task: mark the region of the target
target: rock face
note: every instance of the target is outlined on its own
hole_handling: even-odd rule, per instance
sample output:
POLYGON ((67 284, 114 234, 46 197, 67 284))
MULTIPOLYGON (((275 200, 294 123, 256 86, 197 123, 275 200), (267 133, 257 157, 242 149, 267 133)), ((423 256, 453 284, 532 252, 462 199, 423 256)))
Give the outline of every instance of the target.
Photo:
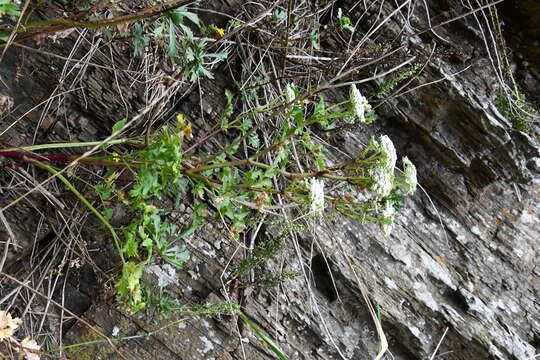
MULTIPOLYGON (((540 352, 540 271, 537 258, 540 251, 540 159, 538 138, 513 130, 494 104, 502 78, 490 57, 494 48, 483 39, 490 21, 487 9, 427 31, 430 25, 439 24, 470 11, 459 1, 418 2, 402 8, 384 24, 378 42, 404 45, 407 55, 430 61, 413 85, 436 82, 383 102, 377 109, 380 119, 376 129, 346 132, 331 140, 343 150, 354 151, 374 133, 387 132, 398 148, 398 154, 407 155, 417 166, 422 188, 404 205, 392 234, 386 238, 376 225, 361 225, 345 220, 320 225, 311 233, 292 240, 283 257, 268 263, 269 270, 280 269, 284 262, 294 271, 308 273, 309 284, 301 277, 290 280, 277 290, 259 289, 246 293, 232 292, 230 300, 241 302, 247 314, 266 330, 292 359, 372 359, 377 353, 377 338, 373 324, 361 295, 357 277, 365 283, 372 301, 377 304, 393 359, 429 359, 444 333, 438 353, 445 359, 527 359, 540 352)), ((143 318, 131 318, 111 305, 94 303, 84 316, 110 335, 117 326, 121 336, 142 335, 118 346, 131 359, 268 359, 273 357, 259 339, 231 318, 180 321, 181 316, 164 320, 163 325, 174 323, 165 330, 143 318)), ((129 88, 129 77, 119 79, 115 88, 110 70, 96 69, 82 75, 86 94, 68 97, 66 122, 56 124, 60 129, 69 123, 82 139, 105 133, 119 117, 132 116, 151 100, 129 88), (89 135, 83 132, 95 128, 89 135)), ((193 254, 190 267, 198 273, 196 279, 185 273, 178 273, 178 283, 169 289, 189 303, 225 301, 219 276, 237 245, 225 243, 214 225, 208 223, 201 234, 188 241, 193 254)), ((176 108, 197 121, 201 108, 206 117, 216 116, 223 105, 219 100, 224 90, 214 85, 228 81, 226 74, 219 74, 217 82, 202 85, 203 105, 197 96, 182 100, 176 108)), ((393 1, 365 9, 360 1, 349 15, 353 23, 360 18, 358 31, 367 31, 378 18, 385 18, 397 8, 393 1)), ((63 341, 77 343, 94 337, 91 332, 78 322, 63 341)), ((101 344, 88 353, 95 359, 117 359, 112 350, 101 344)), ((92 60, 105 66, 111 59, 100 55, 92 60)), ((84 358, 73 348, 67 355, 73 358, 84 358)), ((25 101, 14 94, 16 106, 25 101)), ((341 8, 353 7, 344 0, 341 8)), ((511 15, 514 20, 522 16, 519 12, 511 15)), ((15 231, 25 233, 24 225, 15 231)), ((199 122, 199 130, 207 127, 199 122)))

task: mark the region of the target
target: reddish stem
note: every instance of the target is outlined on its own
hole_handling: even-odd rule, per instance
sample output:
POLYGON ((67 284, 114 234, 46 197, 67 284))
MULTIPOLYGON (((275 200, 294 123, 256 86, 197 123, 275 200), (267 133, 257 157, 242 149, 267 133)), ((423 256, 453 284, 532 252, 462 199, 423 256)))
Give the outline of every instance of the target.
MULTIPOLYGON (((7 151, 0 151, 0 157, 4 157, 8 158, 21 160, 25 161, 34 160, 42 162, 65 162, 63 163, 71 162, 79 158, 81 155, 55 154, 43 154, 43 155, 32 153, 27 152, 7 151)), ((93 159, 86 159, 80 159, 79 162, 87 163, 93 165, 102 166, 117 167, 121 167, 126 165, 122 162, 117 162, 105 160, 93 159)))

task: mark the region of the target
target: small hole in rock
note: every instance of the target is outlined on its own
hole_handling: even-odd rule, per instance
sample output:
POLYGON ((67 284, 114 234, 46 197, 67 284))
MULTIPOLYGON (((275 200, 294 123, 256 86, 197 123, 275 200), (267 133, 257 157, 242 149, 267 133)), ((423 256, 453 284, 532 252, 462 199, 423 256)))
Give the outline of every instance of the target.
POLYGON ((329 266, 331 266, 330 260, 326 259, 321 255, 317 255, 311 259, 311 270, 316 289, 330 302, 332 302, 337 299, 337 295, 334 283, 331 276, 329 266))
POLYGON ((458 309, 466 313, 469 309, 469 304, 468 306, 467 300, 464 296, 459 290, 447 289, 444 293, 444 297, 448 300, 453 307, 458 309))

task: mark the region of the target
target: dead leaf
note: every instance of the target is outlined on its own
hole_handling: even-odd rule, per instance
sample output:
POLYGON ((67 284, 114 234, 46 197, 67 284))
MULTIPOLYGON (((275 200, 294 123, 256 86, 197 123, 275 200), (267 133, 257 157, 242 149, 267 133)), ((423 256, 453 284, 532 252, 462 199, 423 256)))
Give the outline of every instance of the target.
POLYGON ((19 318, 13 318, 10 313, 4 311, 0 311, 0 341, 13 335, 15 331, 23 321, 19 318))
POLYGON ((75 28, 69 28, 62 30, 58 31, 51 35, 46 36, 54 42, 52 43, 56 43, 57 40, 66 38, 67 37, 74 31, 75 31, 75 28))
POLYGON ((116 26, 117 31, 122 34, 122 33, 126 33, 129 32, 129 22, 125 22, 117 25, 116 26))
POLYGON ((20 344, 21 348, 20 352, 26 356, 27 360, 39 360, 40 358, 39 354, 34 353, 40 351, 40 346, 38 345, 36 341, 27 336, 22 340, 20 344))

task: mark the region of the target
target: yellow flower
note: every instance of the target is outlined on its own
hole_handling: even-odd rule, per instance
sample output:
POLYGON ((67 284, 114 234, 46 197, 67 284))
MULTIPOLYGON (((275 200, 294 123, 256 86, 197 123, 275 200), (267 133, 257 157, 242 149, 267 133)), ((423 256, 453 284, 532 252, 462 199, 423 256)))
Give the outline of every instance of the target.
POLYGON ((145 205, 145 211, 148 212, 152 212, 158 209, 157 208, 157 207, 153 205, 145 205))
POLYGON ((183 114, 179 113, 178 115, 177 113, 177 117, 178 123, 180 128, 183 128, 184 126, 184 118, 183 114))
POLYGON ((120 189, 116 191, 117 196, 119 201, 122 202, 126 201, 126 195, 125 191, 124 191, 120 189))
POLYGON ((192 127, 190 122, 188 122, 187 126, 183 129, 183 133, 187 140, 191 140, 193 138, 192 131, 192 127))
POLYGON ((112 154, 112 160, 115 162, 119 162, 121 160, 121 156, 118 153, 114 152, 112 154))
MULTIPOLYGON (((105 179, 105 183, 110 186, 120 175, 120 173, 116 172, 114 172, 105 179)), ((120 155, 116 153, 113 153, 113 160, 117 162, 119 161, 120 157, 120 155), (116 158, 119 160, 114 160, 116 158)))
POLYGON ((225 32, 226 31, 222 28, 217 28, 216 27, 215 32, 218 37, 220 37, 224 36, 225 32))

